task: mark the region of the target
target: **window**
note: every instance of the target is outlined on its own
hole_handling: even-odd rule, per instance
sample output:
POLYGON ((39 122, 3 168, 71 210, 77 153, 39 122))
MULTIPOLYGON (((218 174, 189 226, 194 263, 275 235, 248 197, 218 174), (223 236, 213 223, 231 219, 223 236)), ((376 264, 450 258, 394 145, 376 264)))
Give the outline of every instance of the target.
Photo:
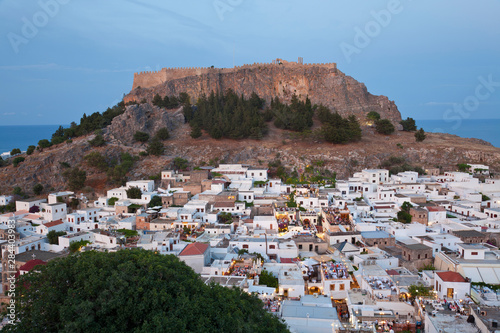
POLYGON ((249 248, 248 244, 243 244, 242 248, 243 246, 243 249, 248 249, 249 248))
POLYGON ((471 255, 478 255, 478 252, 471 252, 471 255))
POLYGON ((269 245, 269 249, 275 249, 275 245, 269 245))
POLYGON ((330 286, 330 290, 333 291, 335 290, 335 284, 331 284, 330 286))
POLYGON ((419 253, 418 255, 418 259, 420 259, 421 255, 419 253))
POLYGON ((339 289, 341 290, 345 290, 345 285, 344 284, 340 284, 339 288, 340 287, 339 289))

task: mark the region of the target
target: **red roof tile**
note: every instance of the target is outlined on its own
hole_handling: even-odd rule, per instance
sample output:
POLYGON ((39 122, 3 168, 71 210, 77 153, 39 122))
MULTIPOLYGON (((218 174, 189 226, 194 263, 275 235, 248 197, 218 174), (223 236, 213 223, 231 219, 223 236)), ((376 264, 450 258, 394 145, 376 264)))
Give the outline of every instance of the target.
POLYGON ((430 206, 426 207, 429 212, 446 211, 444 207, 438 206, 430 206))
POLYGON ((280 263, 294 263, 298 261, 300 259, 296 258, 280 258, 280 263))
POLYGON ((179 254, 179 256, 189 256, 205 254, 203 253, 208 249, 209 245, 207 244, 195 242, 195 243, 188 244, 179 254))
POLYGON ((36 265, 37 266, 40 265, 44 265, 48 264, 46 262, 39 259, 34 259, 27 262, 19 268, 19 271, 26 271, 28 272, 34 269, 36 265))
POLYGON ((396 270, 390 269, 385 271, 388 273, 386 274, 391 275, 400 275, 396 270))
POLYGON ((448 282, 467 282, 462 275, 456 272, 448 271, 446 272, 440 272, 436 273, 443 281, 448 282))
POLYGON ((61 220, 57 220, 55 221, 49 222, 44 224, 47 228, 51 228, 51 227, 59 225, 65 223, 61 220))

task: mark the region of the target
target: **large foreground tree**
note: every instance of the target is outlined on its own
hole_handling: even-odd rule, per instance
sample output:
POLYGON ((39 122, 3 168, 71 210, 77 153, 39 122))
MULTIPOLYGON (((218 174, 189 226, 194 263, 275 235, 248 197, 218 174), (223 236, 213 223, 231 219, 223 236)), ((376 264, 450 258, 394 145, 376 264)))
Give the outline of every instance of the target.
POLYGON ((1 332, 114 332, 135 332, 139 333, 164 332, 287 332, 286 325, 276 317, 264 311, 260 300, 237 289, 232 289, 213 284, 206 286, 192 269, 172 255, 166 256, 143 250, 121 250, 113 253, 86 252, 51 261, 46 266, 38 267, 39 273, 30 273, 20 277, 16 294, 16 314, 19 321, 16 325, 9 325, 1 332))

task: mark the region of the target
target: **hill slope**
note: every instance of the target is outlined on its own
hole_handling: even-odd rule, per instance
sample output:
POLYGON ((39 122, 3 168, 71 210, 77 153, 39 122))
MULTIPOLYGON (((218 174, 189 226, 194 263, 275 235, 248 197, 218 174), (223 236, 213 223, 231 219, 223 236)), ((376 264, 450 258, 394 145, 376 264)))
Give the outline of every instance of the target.
POLYGON ((36 183, 42 183, 48 190, 51 186, 56 190, 65 189, 65 182, 62 175, 66 165, 79 166, 87 171, 87 184, 101 194, 113 185, 106 184, 106 174, 88 166, 82 158, 95 149, 110 159, 119 156, 121 152, 128 152, 137 156, 145 149, 146 145, 133 142, 132 137, 135 130, 141 130, 153 134, 156 128, 166 126, 170 129, 171 138, 163 142, 165 146, 165 154, 158 157, 152 156, 140 157, 128 175, 129 179, 146 178, 168 168, 175 157, 185 158, 194 166, 213 161, 223 161, 227 163, 244 163, 267 166, 269 162, 278 159, 285 166, 292 168, 303 169, 317 161, 324 161, 323 168, 337 172, 338 178, 344 178, 361 169, 378 167, 391 156, 403 157, 408 164, 425 168, 440 166, 445 170, 455 170, 458 163, 483 163, 491 166, 493 171, 500 171, 500 150, 481 140, 460 138, 455 135, 427 133, 427 139, 419 143, 415 142, 414 134, 410 132, 397 132, 389 136, 377 134, 372 127, 363 128, 363 138, 358 142, 345 145, 335 145, 319 141, 312 136, 304 138, 297 134, 278 129, 271 125, 269 133, 263 140, 214 140, 205 133, 199 139, 192 139, 189 135, 190 129, 188 124, 184 124, 179 115, 180 110, 163 110, 144 104, 140 106, 128 106, 126 112, 114 119, 112 125, 104 130, 108 143, 105 147, 94 148, 89 145, 88 140, 92 139, 93 135, 78 138, 69 144, 63 143, 26 157, 26 161, 15 168, 11 166, 0 168, 0 193, 10 193, 15 185, 29 192, 36 183), (148 123, 148 115, 155 119, 157 111, 163 113, 161 120, 148 123))

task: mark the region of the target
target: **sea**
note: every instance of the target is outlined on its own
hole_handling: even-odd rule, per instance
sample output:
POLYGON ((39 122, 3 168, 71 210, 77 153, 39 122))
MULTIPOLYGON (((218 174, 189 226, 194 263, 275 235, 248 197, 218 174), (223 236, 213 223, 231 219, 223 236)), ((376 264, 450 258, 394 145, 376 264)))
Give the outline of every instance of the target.
POLYGON ((444 120, 415 120, 418 128, 422 128, 427 132, 447 133, 466 138, 477 138, 489 142, 496 147, 500 147, 500 119, 463 119, 461 120, 453 120, 452 122, 444 120))
MULTIPOLYGON (((422 128, 427 132, 437 132, 453 134, 466 138, 478 138, 489 142, 496 147, 500 147, 500 119, 471 119, 467 120, 448 122, 444 120, 416 120, 416 124, 418 128, 422 128)), ((20 148, 23 152, 27 149, 29 145, 37 145, 38 141, 42 139, 51 139, 51 136, 60 125, 35 125, 29 126, 17 125, 15 126, 0 126, 0 153, 9 152, 14 148, 20 148)), ((61 125, 67 127, 70 125, 61 125)))
MULTIPOLYGON (((14 125, 12 126, 0 126, 0 153, 9 152, 14 148, 18 148, 24 151, 31 145, 37 146, 38 142, 42 139, 51 139, 52 135, 60 125, 32 125, 28 126, 22 125, 14 125)), ((69 125, 61 125, 64 127, 69 127, 69 125)))

